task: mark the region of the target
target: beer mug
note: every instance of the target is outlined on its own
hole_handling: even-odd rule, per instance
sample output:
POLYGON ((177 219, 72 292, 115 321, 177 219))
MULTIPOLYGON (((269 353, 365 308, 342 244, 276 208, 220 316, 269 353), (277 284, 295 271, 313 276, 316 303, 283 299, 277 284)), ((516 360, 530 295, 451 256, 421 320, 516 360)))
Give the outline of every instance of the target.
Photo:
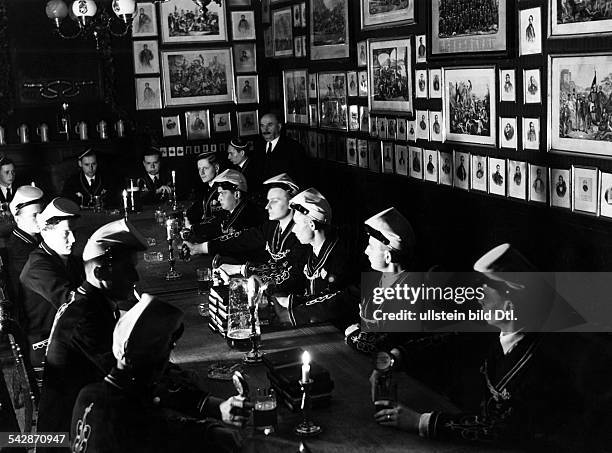
POLYGON ((117 134, 117 136, 121 138, 125 136, 125 127, 124 122, 120 119, 115 123, 114 127, 117 134))
POLYGON ((49 131, 48 126, 46 123, 42 123, 36 128, 36 132, 39 137, 40 137, 41 143, 46 143, 49 141, 48 132, 49 131))
POLYGON ((28 130, 27 124, 23 124, 18 127, 17 132, 19 139, 19 140, 21 144, 25 144, 29 143, 28 130))
POLYGON ((97 124, 96 128, 96 132, 97 131, 100 137, 100 139, 108 139, 108 130, 107 123, 103 120, 102 120, 97 124))
POLYGON ((5 132, 4 128, 1 125, 0 127, 0 146, 2 145, 6 145, 6 141, 5 132))
POLYGON ((77 133, 81 141, 82 139, 83 141, 88 139, 88 131, 87 124, 83 121, 79 122, 75 125, 75 133, 77 133))

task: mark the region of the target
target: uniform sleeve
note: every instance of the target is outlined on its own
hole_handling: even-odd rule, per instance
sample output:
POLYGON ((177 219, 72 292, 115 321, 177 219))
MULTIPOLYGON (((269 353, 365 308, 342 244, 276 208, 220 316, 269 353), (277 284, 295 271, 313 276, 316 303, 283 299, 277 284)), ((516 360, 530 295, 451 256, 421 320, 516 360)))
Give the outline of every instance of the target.
POLYGON ((90 312, 83 317, 74 328, 72 340, 75 345, 97 368, 101 377, 110 371, 116 362, 113 354, 101 340, 108 334, 104 331, 108 329, 108 325, 99 322, 99 318, 95 312, 90 312))
POLYGON ((208 247, 209 253, 214 255, 218 253, 224 255, 231 255, 237 257, 242 257, 251 254, 255 251, 265 249, 266 239, 261 225, 240 231, 236 236, 227 238, 223 237, 214 239, 209 242, 208 247))
POLYGON ((75 194, 78 192, 82 192, 80 185, 80 181, 78 175, 73 175, 66 180, 63 187, 61 194, 62 197, 69 198, 77 203, 81 202, 80 198, 75 194))
POLYGON ((42 297, 56 309, 57 309, 63 304, 69 301, 71 292, 75 290, 76 286, 72 286, 69 281, 65 280, 64 276, 58 272, 52 264, 43 260, 39 260, 36 265, 36 269, 30 269, 28 273, 21 272, 20 279, 22 285, 42 297))

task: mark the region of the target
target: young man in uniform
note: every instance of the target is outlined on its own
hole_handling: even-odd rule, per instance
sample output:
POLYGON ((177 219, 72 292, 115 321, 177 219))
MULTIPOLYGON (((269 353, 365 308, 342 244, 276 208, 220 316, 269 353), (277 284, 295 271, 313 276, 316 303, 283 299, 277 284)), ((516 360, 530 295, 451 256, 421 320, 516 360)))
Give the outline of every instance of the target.
POLYGON ((172 191, 171 187, 172 183, 167 173, 161 171, 161 154, 159 150, 155 148, 149 148, 143 155, 143 163, 144 173, 139 179, 139 185, 141 200, 144 204, 152 204, 159 203, 164 197, 168 197, 172 191))
POLYGON ((70 199, 82 206, 90 206, 94 204, 94 196, 100 196, 105 197, 108 193, 112 186, 100 173, 98 169, 98 163, 96 154, 94 150, 90 148, 78 156, 79 172, 68 178, 65 183, 62 192, 62 196, 70 199))

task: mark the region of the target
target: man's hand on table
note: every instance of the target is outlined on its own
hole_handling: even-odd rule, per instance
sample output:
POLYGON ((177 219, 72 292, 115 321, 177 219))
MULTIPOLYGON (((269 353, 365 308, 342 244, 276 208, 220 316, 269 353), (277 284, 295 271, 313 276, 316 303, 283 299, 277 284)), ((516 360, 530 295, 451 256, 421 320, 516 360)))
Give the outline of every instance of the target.
POLYGON ((198 244, 192 243, 184 240, 180 247, 184 246, 184 245, 188 247, 191 255, 206 254, 207 252, 207 244, 206 242, 198 244))
POLYGON ((169 194, 172 192, 171 188, 167 185, 163 185, 156 189, 156 194, 161 194, 161 193, 165 194, 169 194))
POLYGON ((247 422, 248 418, 244 416, 239 414, 244 405, 243 403, 244 398, 237 396, 233 396, 221 403, 219 407, 221 414, 222 421, 226 423, 234 426, 241 427, 247 422))
POLYGON ((419 425, 421 414, 399 403, 398 405, 390 409, 383 409, 375 414, 373 415, 377 423, 384 426, 393 426, 405 431, 415 433, 419 433, 419 425))
POLYGON ((229 276, 241 274, 242 265, 232 264, 222 264, 219 268, 222 270, 229 276))

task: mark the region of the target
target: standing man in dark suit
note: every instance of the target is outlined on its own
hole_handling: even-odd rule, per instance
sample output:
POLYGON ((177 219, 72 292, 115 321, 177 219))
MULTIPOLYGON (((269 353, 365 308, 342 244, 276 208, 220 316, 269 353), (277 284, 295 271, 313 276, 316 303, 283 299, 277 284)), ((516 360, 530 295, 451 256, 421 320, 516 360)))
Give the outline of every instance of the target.
POLYGON ((141 194, 141 199, 144 204, 152 204, 159 203, 164 197, 168 197, 171 192, 171 181, 169 175, 161 170, 161 152, 157 149, 152 147, 143 154, 143 159, 144 175, 139 178, 139 186, 141 194))
POLYGON ((252 156, 248 149, 248 145, 245 141, 238 137, 231 139, 228 149, 228 160, 233 164, 234 168, 242 173, 246 179, 249 190, 252 193, 257 192, 261 189, 262 177, 262 173, 261 162, 256 157, 252 156))
POLYGON ((305 181, 305 151, 301 144, 294 140, 285 136, 281 136, 282 125, 277 115, 273 113, 267 113, 260 119, 260 131, 264 140, 263 153, 263 178, 267 179, 282 173, 286 173, 301 186, 304 186, 305 181))
POLYGON ((98 170, 98 165, 97 156, 94 149, 90 148, 78 156, 78 164, 80 171, 67 179, 62 190, 62 196, 70 199, 83 206, 89 206, 94 204, 94 197, 99 196, 106 197, 111 187, 108 180, 102 176, 98 170))
POLYGON ((9 203, 13 198, 15 191, 13 184, 15 180, 15 166, 12 160, 4 156, 0 160, 0 202, 5 203, 9 203))

